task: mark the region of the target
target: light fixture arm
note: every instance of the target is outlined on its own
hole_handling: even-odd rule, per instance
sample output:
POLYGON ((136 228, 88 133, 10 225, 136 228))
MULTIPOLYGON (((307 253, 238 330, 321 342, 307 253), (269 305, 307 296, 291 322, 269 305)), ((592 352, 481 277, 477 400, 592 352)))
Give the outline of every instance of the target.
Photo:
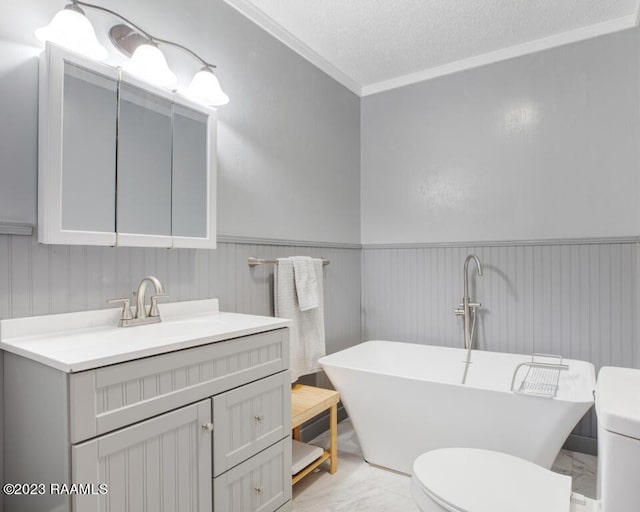
POLYGON ((182 45, 169 40, 156 37, 146 31, 136 24, 120 14, 110 9, 98 5, 92 4, 79 0, 71 0, 74 6, 81 6, 108 13, 118 18, 138 31, 153 43, 158 43, 175 47, 184 51, 200 62, 204 66, 211 68, 216 68, 216 65, 208 62, 190 49, 182 45))
POLYGON ((205 60, 193 51, 190 49, 178 43, 168 40, 152 37, 154 38, 150 38, 155 42, 162 44, 169 45, 180 49, 189 54, 194 58, 201 62, 203 66, 211 68, 218 68, 215 64, 210 63, 205 60))

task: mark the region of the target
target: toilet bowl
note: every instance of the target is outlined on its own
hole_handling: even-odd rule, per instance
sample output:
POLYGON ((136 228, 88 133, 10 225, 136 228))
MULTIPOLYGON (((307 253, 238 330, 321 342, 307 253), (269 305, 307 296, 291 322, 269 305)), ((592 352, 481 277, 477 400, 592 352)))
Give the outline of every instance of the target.
POLYGON ((449 448, 428 452, 415 459, 412 483, 412 494, 422 512, 580 512, 589 508, 571 508, 572 498, 575 506, 587 499, 571 493, 571 477, 552 472, 531 462, 511 455, 481 449, 449 448))
POLYGON ((570 477, 553 472, 526 460, 499 452, 468 448, 448 448, 431 451, 418 456, 413 464, 412 493, 421 512, 623 512, 640 511, 640 488, 637 484, 637 476, 640 472, 640 370, 607 367, 600 370, 596 393, 596 410, 599 421, 598 431, 599 445, 598 476, 599 500, 594 500, 572 492, 570 477))

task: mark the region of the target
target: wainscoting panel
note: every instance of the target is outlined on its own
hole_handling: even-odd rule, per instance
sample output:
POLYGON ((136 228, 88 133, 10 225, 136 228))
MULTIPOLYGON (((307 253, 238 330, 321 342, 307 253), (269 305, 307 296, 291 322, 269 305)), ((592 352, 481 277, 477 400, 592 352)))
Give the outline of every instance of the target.
MULTIPOLYGON (((273 312, 273 264, 249 268, 247 257, 271 258, 302 255, 330 258, 331 262, 324 271, 326 351, 333 352, 361 342, 361 251, 358 247, 314 246, 223 242, 214 250, 128 248, 40 245, 34 236, 0 235, 0 319, 105 308, 107 298, 128 297, 145 275, 156 275, 163 283, 172 301, 208 298, 220 298, 220 310, 272 316, 273 312)), ((325 376, 320 374, 305 378, 306 383, 328 384, 325 376)), ((0 392, 0 461, 3 455, 2 436, 2 396, 0 392)), ((2 356, 0 352, 0 382, 2 378, 2 356)))
MULTIPOLYGON (((529 244, 504 246, 369 248, 363 249, 363 319, 365 340, 381 339, 458 347, 463 347, 462 320, 452 312, 463 296, 463 263, 466 256, 473 253, 479 257, 484 267, 484 276, 478 277, 474 264, 470 263, 471 297, 482 303, 476 332, 477 346, 482 349, 527 354, 535 352, 559 354, 565 357, 590 361, 598 368, 605 365, 640 366, 636 339, 638 256, 637 243, 595 243, 557 245, 529 244)), ((595 417, 592 413, 582 421, 575 433, 592 438, 596 436, 595 417)))
POLYGON ((328 350, 335 351, 361 341, 360 299, 361 295, 361 252, 358 248, 316 247, 219 242, 217 250, 128 248, 46 245, 37 244, 35 237, 0 235, 0 319, 105 308, 109 298, 130 296, 144 275, 155 275, 164 283, 170 300, 177 301, 215 297, 220 299, 220 310, 273 316, 273 265, 248 266, 248 256, 271 259, 295 255, 306 255, 329 258, 332 263, 324 268, 325 316, 328 350))

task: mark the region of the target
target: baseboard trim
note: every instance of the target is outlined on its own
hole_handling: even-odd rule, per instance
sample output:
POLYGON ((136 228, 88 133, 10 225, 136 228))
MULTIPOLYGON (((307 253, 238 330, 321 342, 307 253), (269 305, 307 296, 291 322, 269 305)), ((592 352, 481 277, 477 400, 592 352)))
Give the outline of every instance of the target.
POLYGON ((628 237, 605 237, 583 238, 566 238, 552 239, 480 241, 453 242, 399 243, 369 244, 362 244, 363 250, 390 249, 442 248, 488 247, 531 246, 585 245, 620 244, 635 244, 640 242, 640 237, 636 236, 630 236, 628 237))
POLYGON ((217 235, 217 241, 221 243, 229 243, 253 245, 291 246, 300 247, 336 248, 341 249, 361 249, 363 245, 355 243, 329 242, 280 239, 249 237, 226 235, 217 235))
POLYGON ((567 439, 563 446, 563 449, 587 454, 597 456, 598 450, 597 439, 579 435, 571 434, 567 439))

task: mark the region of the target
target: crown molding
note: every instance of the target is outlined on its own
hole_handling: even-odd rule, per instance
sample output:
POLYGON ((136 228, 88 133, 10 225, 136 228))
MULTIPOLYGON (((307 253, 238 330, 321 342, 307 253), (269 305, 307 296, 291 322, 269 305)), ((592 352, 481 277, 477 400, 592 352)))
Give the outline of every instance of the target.
POLYGON ((597 24, 561 33, 555 35, 468 58, 387 80, 363 86, 362 91, 362 96, 371 95, 439 77, 526 55, 558 47, 608 34, 626 30, 637 26, 639 14, 634 14, 597 24))
POLYGON ((362 89, 361 85, 328 61, 318 53, 265 14, 248 0, 223 0, 229 5, 277 39, 335 80, 354 93, 358 96, 362 96, 362 89))
POLYGON ((335 66, 272 19, 248 0, 223 0, 229 5, 280 41, 358 96, 363 97, 443 76, 542 51, 629 29, 640 25, 640 0, 635 13, 608 21, 568 31, 532 41, 490 52, 386 80, 365 85, 360 84, 335 66))

